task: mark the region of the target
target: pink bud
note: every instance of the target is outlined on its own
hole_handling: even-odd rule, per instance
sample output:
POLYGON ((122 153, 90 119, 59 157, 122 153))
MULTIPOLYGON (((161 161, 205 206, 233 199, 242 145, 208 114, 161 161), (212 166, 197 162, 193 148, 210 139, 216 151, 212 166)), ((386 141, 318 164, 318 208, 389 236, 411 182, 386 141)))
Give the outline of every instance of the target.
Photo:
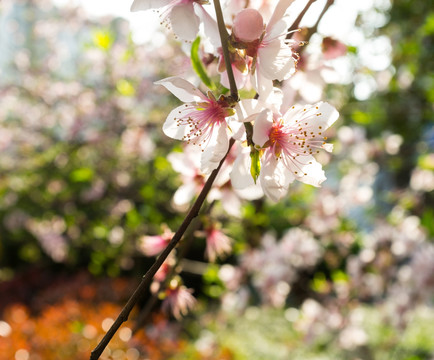
POLYGON ((261 15, 257 10, 253 9, 244 9, 237 14, 234 20, 233 27, 233 31, 237 39, 242 41, 249 42, 256 40, 260 37, 264 29, 263 19, 261 15))

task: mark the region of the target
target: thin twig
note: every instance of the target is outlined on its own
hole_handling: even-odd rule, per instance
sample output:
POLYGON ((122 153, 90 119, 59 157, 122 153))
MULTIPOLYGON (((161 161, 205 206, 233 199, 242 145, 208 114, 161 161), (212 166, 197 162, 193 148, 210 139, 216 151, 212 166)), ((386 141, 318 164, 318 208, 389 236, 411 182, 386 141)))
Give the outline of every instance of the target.
MULTIPOLYGON (((152 295, 148 300, 146 304, 140 312, 137 318, 134 326, 132 331, 133 335, 137 333, 143 325, 151 312, 158 299, 158 293, 166 289, 168 284, 173 276, 177 273, 179 273, 179 266, 181 261, 185 256, 190 247, 193 243, 194 237, 194 232, 198 229, 200 222, 198 218, 193 220, 193 221, 188 232, 184 238, 184 241, 180 245, 177 254, 176 258, 176 262, 171 269, 169 273, 164 280, 160 282, 158 291, 152 294, 152 295)), ((208 207, 207 209, 202 209, 200 216, 205 213, 209 213, 215 204, 214 200, 208 207)))
POLYGON ((234 139, 231 139, 229 145, 228 151, 218 166, 211 174, 183 222, 167 246, 153 264, 143 277, 141 282, 120 313, 117 318, 98 345, 96 347, 91 353, 90 360, 97 360, 109 343, 123 322, 127 321, 130 313, 135 305, 142 297, 144 292, 149 286, 153 277, 171 252, 181 239, 193 219, 198 215, 199 211, 207 196, 217 175, 221 168, 227 156, 235 141, 234 139))
POLYGON ((217 20, 218 26, 221 42, 225 64, 228 76, 230 87, 231 96, 234 101, 239 101, 239 97, 237 88, 230 59, 228 44, 229 35, 226 29, 225 23, 223 17, 221 6, 219 0, 214 0, 214 5, 216 13, 217 20))
POLYGON ((330 7, 334 2, 334 0, 327 0, 327 2, 319 16, 314 26, 309 29, 309 33, 308 34, 309 38, 316 32, 319 24, 323 17, 330 7))
POLYGON ((289 29, 289 32, 296 30, 299 28, 299 25, 301 21, 310 7, 316 0, 309 0, 309 1, 289 29))

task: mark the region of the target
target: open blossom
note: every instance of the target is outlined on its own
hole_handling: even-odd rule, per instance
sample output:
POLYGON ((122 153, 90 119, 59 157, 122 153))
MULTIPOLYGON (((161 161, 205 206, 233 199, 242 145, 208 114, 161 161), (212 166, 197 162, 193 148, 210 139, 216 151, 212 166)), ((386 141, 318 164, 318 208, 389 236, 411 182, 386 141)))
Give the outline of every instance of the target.
MULTIPOLYGON (((259 178, 264 193, 273 201, 278 201, 286 194, 290 184, 295 180, 318 187, 326 178, 321 165, 315 159, 313 155, 324 149, 328 151, 332 151, 332 145, 326 143, 324 133, 338 118, 338 113, 335 108, 327 103, 321 102, 316 104, 302 107, 291 107, 284 115, 268 109, 262 110, 254 119, 253 135, 252 139, 261 155, 261 168, 259 178)), ((234 169, 231 176, 233 185, 241 188, 244 181, 248 186, 251 180, 246 178, 247 170, 234 169)), ((240 161, 238 165, 245 166, 248 161, 240 161)))
POLYGON ((153 9, 162 9, 161 14, 160 12, 161 23, 171 27, 177 36, 184 40, 191 41, 195 39, 198 33, 201 20, 205 23, 205 28, 210 27, 215 27, 213 22, 215 22, 205 10, 202 5, 209 2, 205 0, 134 0, 131 9, 132 12, 153 9))
POLYGON ((164 299, 162 306, 163 311, 167 312, 171 312, 175 318, 179 320, 181 317, 186 315, 196 304, 196 300, 192 294, 194 289, 190 289, 181 284, 180 279, 175 278, 170 281, 168 288, 165 291, 163 295, 164 299))
POLYGON ((147 256, 153 256, 157 255, 165 249, 172 238, 174 234, 166 225, 164 228, 163 234, 154 236, 142 236, 139 240, 138 248, 142 252, 147 256))
POLYGON ((215 262, 216 258, 225 255, 230 254, 232 250, 231 239, 222 232, 215 224, 212 224, 206 228, 205 231, 199 233, 201 236, 205 236, 206 240, 206 244, 205 255, 211 262, 215 262))
POLYGON ((171 111, 166 120, 163 126, 163 130, 166 135, 172 138, 186 141, 191 144, 199 146, 202 150, 201 165, 201 171, 207 174, 216 168, 228 150, 230 131, 228 126, 227 119, 235 114, 234 106, 223 95, 217 100, 210 91, 207 97, 191 83, 179 77, 171 77, 155 82, 164 86, 182 101, 186 103, 171 111))

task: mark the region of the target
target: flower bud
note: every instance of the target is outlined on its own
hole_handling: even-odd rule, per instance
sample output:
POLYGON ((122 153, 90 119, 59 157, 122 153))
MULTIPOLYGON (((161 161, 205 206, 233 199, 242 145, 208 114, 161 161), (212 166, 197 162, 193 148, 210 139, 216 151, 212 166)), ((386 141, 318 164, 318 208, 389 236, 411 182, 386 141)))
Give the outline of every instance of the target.
POLYGON ((263 19, 261 15, 257 10, 253 9, 244 9, 237 14, 234 20, 233 27, 233 31, 237 39, 241 41, 250 42, 259 39, 264 29, 263 19))

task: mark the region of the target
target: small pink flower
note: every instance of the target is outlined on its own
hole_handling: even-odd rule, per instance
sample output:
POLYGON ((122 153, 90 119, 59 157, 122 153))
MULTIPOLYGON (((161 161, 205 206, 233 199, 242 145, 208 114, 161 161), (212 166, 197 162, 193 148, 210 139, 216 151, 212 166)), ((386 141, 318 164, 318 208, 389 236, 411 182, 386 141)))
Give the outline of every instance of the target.
POLYGON ((337 40, 330 37, 325 37, 322 43, 322 47, 324 59, 328 60, 343 56, 347 53, 347 46, 341 42, 337 40))
POLYGON ((196 300, 192 294, 194 289, 190 289, 180 284, 180 280, 175 278, 170 283, 168 288, 163 295, 165 297, 162 306, 162 308, 166 313, 171 312, 176 319, 180 320, 182 316, 184 316, 196 305, 196 300))
POLYGON ((162 235, 150 236, 143 236, 140 238, 138 246, 140 251, 144 253, 147 256, 156 256, 165 249, 172 238, 174 234, 168 227, 164 227, 164 231, 162 235))
POLYGON ((205 255, 211 262, 215 262, 216 258, 225 255, 230 254, 232 250, 231 239, 225 235, 222 231, 217 228, 215 224, 213 224, 204 230, 203 234, 206 238, 206 246, 205 255))

